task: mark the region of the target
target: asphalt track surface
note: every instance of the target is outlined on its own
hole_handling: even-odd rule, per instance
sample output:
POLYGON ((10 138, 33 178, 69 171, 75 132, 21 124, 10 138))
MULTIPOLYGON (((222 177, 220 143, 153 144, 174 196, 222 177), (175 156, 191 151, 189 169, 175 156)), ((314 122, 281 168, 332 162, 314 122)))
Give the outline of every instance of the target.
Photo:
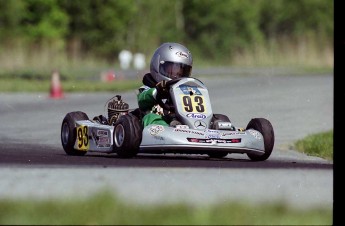
POLYGON ((273 152, 268 160, 261 162, 252 162, 245 154, 230 154, 223 159, 215 159, 202 155, 180 155, 168 154, 164 155, 140 154, 132 159, 120 159, 116 154, 88 153, 82 157, 66 155, 61 145, 60 136, 61 122, 66 113, 73 111, 82 111, 88 114, 89 118, 101 114, 106 115, 105 104, 107 100, 119 93, 132 108, 137 108, 135 91, 116 93, 65 93, 65 98, 56 100, 49 98, 49 93, 20 93, 14 94, 0 93, 0 198, 54 198, 85 197, 99 191, 110 190, 124 200, 140 204, 176 202, 182 201, 193 204, 207 204, 229 200, 239 200, 251 203, 261 203, 283 201, 292 206, 302 208, 320 206, 333 209, 333 162, 300 153, 292 149, 292 143, 310 134, 333 129, 333 75, 292 76, 286 75, 277 75, 272 71, 256 76, 241 76, 237 75, 213 77, 209 76, 199 77, 209 89, 214 112, 228 115, 234 125, 245 127, 252 117, 265 117, 273 124, 276 139, 273 152))

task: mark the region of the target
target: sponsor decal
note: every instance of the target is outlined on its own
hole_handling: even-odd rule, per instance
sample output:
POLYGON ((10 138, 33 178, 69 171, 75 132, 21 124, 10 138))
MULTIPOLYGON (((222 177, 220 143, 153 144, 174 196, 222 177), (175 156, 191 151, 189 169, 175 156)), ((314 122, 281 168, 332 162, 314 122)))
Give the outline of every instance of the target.
POLYGON ((154 139, 162 141, 164 140, 164 138, 160 136, 153 136, 154 139))
POLYGON ((150 134, 153 136, 157 135, 158 134, 163 131, 164 131, 164 127, 161 125, 154 125, 150 127, 149 130, 150 134))
POLYGON ((95 129, 92 130, 92 134, 93 140, 94 140, 97 147, 101 148, 110 147, 111 145, 111 139, 109 135, 109 131, 105 130, 95 129))
POLYGON ((182 129, 176 128, 172 131, 177 132, 186 133, 190 134, 194 134, 202 136, 205 136, 205 133, 204 132, 194 131, 196 130, 192 130, 182 129))
POLYGON ((110 146, 110 144, 98 144, 97 147, 102 148, 109 148, 110 146))
POLYGON ((198 88, 197 86, 196 86, 180 85, 179 87, 183 93, 183 94, 188 95, 190 95, 192 93, 194 95, 202 95, 202 94, 198 88))
POLYGON ((110 139, 107 137, 100 137, 98 141, 99 144, 106 144, 110 143, 110 139))
POLYGON ((227 139, 206 139, 192 138, 188 138, 186 139, 190 142, 197 143, 241 143, 241 138, 227 139))
POLYGON ((261 138, 261 136, 259 132, 254 130, 248 130, 249 133, 255 137, 255 138, 260 140, 261 138))
POLYGON ((237 132, 233 131, 235 132, 227 132, 221 133, 222 138, 224 136, 241 135, 246 135, 246 132, 237 132))
POLYGON ((197 129, 206 129, 207 126, 205 122, 203 121, 197 120, 197 122, 196 120, 194 124, 197 129))
POLYGON ((205 131, 206 133, 205 139, 206 138, 220 138, 220 133, 216 130, 209 130, 209 129, 205 131))
POLYGON ((107 137, 108 135, 108 131, 106 130, 97 130, 97 136, 100 136, 105 137, 103 136, 107 137))
POLYGON ((198 113, 190 113, 186 114, 186 117, 196 119, 205 119, 206 117, 206 115, 198 113))
POLYGON ((189 126, 187 125, 176 125, 176 128, 181 129, 189 129, 189 126))
POLYGON ((187 59, 189 58, 188 54, 185 52, 180 51, 176 52, 176 55, 179 57, 187 59))
POLYGON ((219 138, 219 134, 215 134, 217 133, 213 134, 208 134, 207 133, 206 138, 219 138))

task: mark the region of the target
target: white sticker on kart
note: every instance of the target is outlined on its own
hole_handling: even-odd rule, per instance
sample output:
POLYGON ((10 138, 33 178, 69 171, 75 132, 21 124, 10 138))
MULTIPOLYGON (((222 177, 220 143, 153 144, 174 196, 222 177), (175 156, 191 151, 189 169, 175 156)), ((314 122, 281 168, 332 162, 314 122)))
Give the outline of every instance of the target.
POLYGON ((154 125, 150 127, 149 130, 150 134, 154 136, 158 134, 163 131, 164 131, 164 127, 161 125, 154 125))
POLYGON ((179 87, 184 94, 186 95, 190 95, 192 93, 194 95, 202 95, 202 94, 198 88, 197 86, 196 86, 180 85, 179 87))
POLYGON ((213 138, 220 138, 220 132, 216 130, 209 130, 209 129, 204 132, 206 132, 205 137, 206 138, 210 139, 213 138))
POLYGON ((224 132, 220 135, 223 137, 226 136, 241 135, 246 135, 246 132, 239 132, 233 131, 235 132, 224 132))
POLYGON ((257 131, 253 130, 249 130, 247 131, 255 137, 255 138, 260 140, 261 138, 261 134, 257 131))
POLYGON ((108 137, 108 131, 106 130, 97 130, 97 136, 106 137, 108 137))

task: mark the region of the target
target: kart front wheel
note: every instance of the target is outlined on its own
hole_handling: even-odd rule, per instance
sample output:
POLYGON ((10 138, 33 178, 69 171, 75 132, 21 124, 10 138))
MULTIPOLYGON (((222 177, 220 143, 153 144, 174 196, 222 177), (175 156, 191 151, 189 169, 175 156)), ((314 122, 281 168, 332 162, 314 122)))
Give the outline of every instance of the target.
POLYGON ((216 127, 216 123, 219 122, 231 122, 228 116, 221 114, 214 114, 211 122, 210 127, 212 129, 219 129, 216 127))
POLYGON ((263 161, 268 159, 272 152, 274 144, 275 139, 274 132, 272 125, 267 119, 261 118, 253 118, 248 124, 245 130, 252 129, 259 131, 263 136, 264 140, 265 153, 262 155, 257 155, 248 153, 247 155, 251 160, 256 161, 263 161))
MULTIPOLYGON (((227 115, 220 114, 214 114, 211 123, 211 128, 214 129, 219 129, 216 127, 216 123, 219 122, 231 122, 227 115)), ((229 154, 226 152, 209 152, 207 155, 211 158, 223 158, 227 156, 229 154)))
POLYGON ((126 114, 128 115, 123 115, 118 119, 114 125, 113 144, 113 148, 114 152, 116 152, 119 157, 126 158, 131 158, 137 155, 142 138, 142 128, 141 123, 136 116, 130 114, 126 114))
POLYGON ((66 154, 71 155, 82 156, 86 154, 86 151, 82 151, 74 149, 74 145, 76 140, 77 135, 76 126, 76 121, 83 120, 89 120, 88 116, 83 112, 79 111, 75 111, 77 112, 73 112, 67 113, 63 120, 61 127, 61 141, 64 151, 65 149, 66 154))

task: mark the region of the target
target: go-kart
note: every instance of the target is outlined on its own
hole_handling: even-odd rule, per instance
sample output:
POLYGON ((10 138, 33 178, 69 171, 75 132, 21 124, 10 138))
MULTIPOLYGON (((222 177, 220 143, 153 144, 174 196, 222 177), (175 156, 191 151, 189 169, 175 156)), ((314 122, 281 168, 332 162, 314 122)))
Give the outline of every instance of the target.
POLYGON ((116 153, 120 158, 133 158, 139 153, 151 153, 159 154, 170 153, 193 154, 205 154, 212 158, 222 158, 231 153, 239 153, 246 154, 252 161, 263 161, 269 158, 272 152, 275 140, 273 127, 266 118, 252 118, 245 128, 234 126, 226 115, 213 113, 207 87, 199 79, 189 77, 176 80, 167 81, 166 85, 169 96, 165 99, 157 98, 159 105, 167 112, 173 113, 176 118, 180 123, 174 126, 165 126, 152 124, 144 127, 142 122, 143 114, 138 107, 130 110, 127 103, 122 100, 120 95, 116 95, 106 103, 108 107, 108 118, 102 115, 96 116, 91 120, 84 112, 78 111, 67 113, 63 120, 61 127, 61 140, 63 148, 68 155, 84 155, 88 152, 116 153))

